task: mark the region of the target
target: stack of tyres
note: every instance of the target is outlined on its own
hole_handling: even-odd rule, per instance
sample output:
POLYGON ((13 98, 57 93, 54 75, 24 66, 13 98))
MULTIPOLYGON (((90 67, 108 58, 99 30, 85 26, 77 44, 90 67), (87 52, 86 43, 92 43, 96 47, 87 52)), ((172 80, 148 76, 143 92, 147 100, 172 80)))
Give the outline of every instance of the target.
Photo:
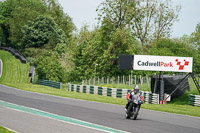
POLYGON ((80 87, 81 86, 77 85, 76 92, 80 92, 80 87))
POLYGON ((88 87, 84 86, 83 87, 83 93, 86 93, 86 88, 88 87))
POLYGON ((147 92, 144 92, 144 102, 147 103, 151 103, 149 101, 150 97, 149 94, 151 93, 147 92))
POLYGON ((74 91, 74 85, 71 85, 71 91, 74 91))
POLYGON ((90 94, 94 94, 94 86, 90 86, 90 94))
POLYGON ((122 98, 122 89, 117 89, 117 93, 116 97, 121 98, 122 98))
POLYGON ((112 94, 112 89, 111 88, 107 88, 107 96, 110 96, 111 98, 112 94))
POLYGON ((98 87, 98 95, 102 95, 103 93, 103 88, 102 87, 98 87))
POLYGON ((189 97, 189 105, 195 106, 199 106, 200 108, 200 96, 198 95, 194 95, 190 94, 189 97))

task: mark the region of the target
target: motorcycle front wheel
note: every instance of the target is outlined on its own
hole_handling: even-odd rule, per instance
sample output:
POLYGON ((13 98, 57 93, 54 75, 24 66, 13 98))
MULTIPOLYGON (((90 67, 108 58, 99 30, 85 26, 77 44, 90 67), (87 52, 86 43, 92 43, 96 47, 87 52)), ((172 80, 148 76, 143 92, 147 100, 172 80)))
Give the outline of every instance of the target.
POLYGON ((125 115, 126 119, 130 119, 131 115, 132 110, 131 112, 131 110, 133 106, 133 105, 132 101, 128 107, 127 111, 125 115))
POLYGON ((134 115, 133 119, 136 120, 138 115, 138 107, 134 107, 134 110, 133 117, 134 115))
POLYGON ((127 111, 125 114, 126 119, 130 119, 130 115, 129 117, 127 111))

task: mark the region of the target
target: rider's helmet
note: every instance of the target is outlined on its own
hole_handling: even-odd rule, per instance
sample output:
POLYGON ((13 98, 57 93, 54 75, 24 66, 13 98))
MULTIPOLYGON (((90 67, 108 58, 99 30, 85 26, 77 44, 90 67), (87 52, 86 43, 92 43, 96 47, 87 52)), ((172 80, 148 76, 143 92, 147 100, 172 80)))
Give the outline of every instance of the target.
POLYGON ((135 85, 134 90, 133 90, 135 94, 139 92, 139 86, 137 85, 135 85))

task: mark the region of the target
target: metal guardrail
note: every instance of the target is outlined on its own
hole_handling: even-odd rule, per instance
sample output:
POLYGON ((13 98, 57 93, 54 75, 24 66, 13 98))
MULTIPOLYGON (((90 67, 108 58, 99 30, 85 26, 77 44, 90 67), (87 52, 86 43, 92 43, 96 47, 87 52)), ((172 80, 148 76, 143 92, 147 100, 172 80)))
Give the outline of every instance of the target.
POLYGON ((35 67, 33 66, 31 66, 29 72, 29 76, 30 78, 31 76, 30 81, 32 84, 34 80, 35 71, 35 67))
POLYGON ((200 107, 200 95, 194 95, 190 94, 189 97, 189 105, 196 106, 200 107))
MULTIPOLYGON (((78 92, 92 94, 107 96, 112 97, 119 98, 123 98, 125 99, 128 92, 132 91, 128 89, 109 88, 107 87, 92 86, 88 85, 80 85, 72 84, 68 84, 68 91, 78 92)), ((144 98, 144 102, 147 103, 155 104, 159 104, 159 94, 153 94, 149 92, 146 92, 142 91, 142 94, 144 98)))
POLYGON ((3 63, 1 59, 0 60, 0 78, 1 78, 3 70, 3 63))
POLYGON ((54 88, 61 89, 62 87, 62 83, 53 81, 45 80, 40 80, 42 79, 38 80, 37 79, 36 84, 52 87, 54 88))

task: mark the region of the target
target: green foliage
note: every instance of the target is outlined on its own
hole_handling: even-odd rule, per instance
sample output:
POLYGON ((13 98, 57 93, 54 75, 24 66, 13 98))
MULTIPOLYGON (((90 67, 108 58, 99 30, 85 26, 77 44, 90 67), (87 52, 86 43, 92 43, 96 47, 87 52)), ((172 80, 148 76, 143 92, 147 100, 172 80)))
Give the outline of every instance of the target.
POLYGON ((24 31, 23 27, 26 26, 24 27, 30 26, 31 23, 35 22, 35 19, 39 16, 48 16, 52 17, 52 18, 57 25, 57 32, 54 36, 54 39, 52 36, 51 42, 53 43, 52 45, 56 46, 56 41, 63 33, 64 32, 66 36, 65 39, 71 37, 71 33, 75 28, 70 17, 67 14, 63 13, 62 7, 59 4, 56 0, 7 0, 3 2, 0 2, 0 31, 0 33, 2 29, 3 36, 2 34, 2 38, 0 38, 0 41, 2 41, 4 45, 11 46, 15 48, 21 49, 20 43, 23 36, 24 36, 23 31, 24 31))
POLYGON ((138 42, 133 38, 132 37, 129 30, 127 29, 116 29, 110 36, 110 40, 108 43, 107 49, 103 51, 103 52, 102 56, 98 57, 97 63, 99 64, 100 68, 101 69, 97 69, 100 71, 100 76, 108 76, 119 75, 129 72, 119 70, 118 67, 118 56, 121 55, 132 55, 138 53, 139 47, 138 42))
POLYGON ((48 52, 49 53, 45 53, 37 58, 35 61, 34 65, 36 69, 36 72, 38 76, 38 79, 43 79, 55 81, 62 82, 64 82, 64 71, 60 63, 57 59, 56 55, 52 53, 48 52))
POLYGON ((65 53, 67 48, 67 45, 64 43, 58 43, 55 48, 54 50, 60 55, 65 53))
POLYGON ((43 3, 39 0, 28 0, 30 1, 24 0, 9 0, 5 1, 8 3, 8 8, 11 8, 11 15, 8 19, 10 20, 7 22, 9 26, 9 30, 10 36, 9 34, 9 39, 11 42, 11 46, 17 48, 19 47, 15 45, 20 42, 20 41, 23 35, 22 32, 22 28, 23 26, 28 24, 29 21, 32 21, 38 17, 36 16, 42 15, 40 14, 45 14, 47 10, 43 3))
POLYGON ((195 30, 191 35, 191 42, 195 44, 194 45, 198 48, 200 48, 200 23, 198 23, 195 30))
POLYGON ((200 66, 199 55, 200 57, 198 50, 197 50, 192 46, 194 45, 189 45, 183 42, 175 40, 167 39, 161 39, 156 42, 146 47, 147 51, 147 54, 152 55, 170 56, 190 57, 192 57, 194 58, 193 68, 193 72, 195 73, 199 73, 200 66))
POLYGON ((148 53, 152 55, 156 55, 171 56, 180 56, 191 57, 193 54, 194 49, 190 46, 186 44, 181 42, 175 41, 168 39, 161 39, 151 45, 153 47, 151 48, 150 48, 148 53))
POLYGON ((59 28, 63 30, 67 38, 70 38, 71 36, 71 34, 75 28, 75 26, 72 21, 71 17, 65 13, 64 14, 62 6, 58 3, 58 1, 56 0, 42 0, 46 6, 48 10, 48 15, 49 15, 53 18, 55 22, 58 26, 59 28))
POLYGON ((9 8, 9 6, 8 2, 1 2, 0 0, 0 33, 1 31, 0 36, 1 34, 0 40, 3 46, 4 46, 9 43, 9 39, 8 41, 9 36, 10 32, 9 34, 9 27, 8 22, 11 15, 11 12, 12 8, 9 8))
POLYGON ((32 22, 28 25, 24 26, 24 30, 22 31, 24 36, 23 37, 21 41, 22 48, 23 47, 36 47, 34 48, 42 47, 47 44, 54 48, 57 43, 66 43, 66 40, 64 32, 60 29, 58 27, 52 18, 47 16, 39 16, 36 20, 32 22))
POLYGON ((129 71, 122 71, 118 69, 118 56, 121 54, 134 54, 138 52, 139 46, 138 42, 133 38, 132 37, 129 30, 127 29, 116 29, 111 32, 109 36, 105 36, 105 32, 104 28, 97 28, 93 31, 91 31, 91 32, 87 30, 87 26, 83 27, 80 33, 78 41, 78 46, 76 52, 74 56, 75 69, 73 70, 72 75, 74 75, 75 74, 78 79, 79 80, 84 79, 88 79, 96 76, 100 77, 107 76, 118 75, 123 73, 127 73, 129 71))
POLYGON ((89 78, 90 76, 94 76, 94 70, 95 60, 96 60, 98 56, 100 56, 102 49, 102 47, 99 47, 99 43, 101 38, 100 34, 98 30, 93 30, 95 31, 89 32, 87 29, 87 27, 83 27, 81 30, 79 37, 77 41, 78 45, 74 56, 75 69, 72 73, 72 75, 75 73, 78 80, 85 79, 85 78, 89 78))

